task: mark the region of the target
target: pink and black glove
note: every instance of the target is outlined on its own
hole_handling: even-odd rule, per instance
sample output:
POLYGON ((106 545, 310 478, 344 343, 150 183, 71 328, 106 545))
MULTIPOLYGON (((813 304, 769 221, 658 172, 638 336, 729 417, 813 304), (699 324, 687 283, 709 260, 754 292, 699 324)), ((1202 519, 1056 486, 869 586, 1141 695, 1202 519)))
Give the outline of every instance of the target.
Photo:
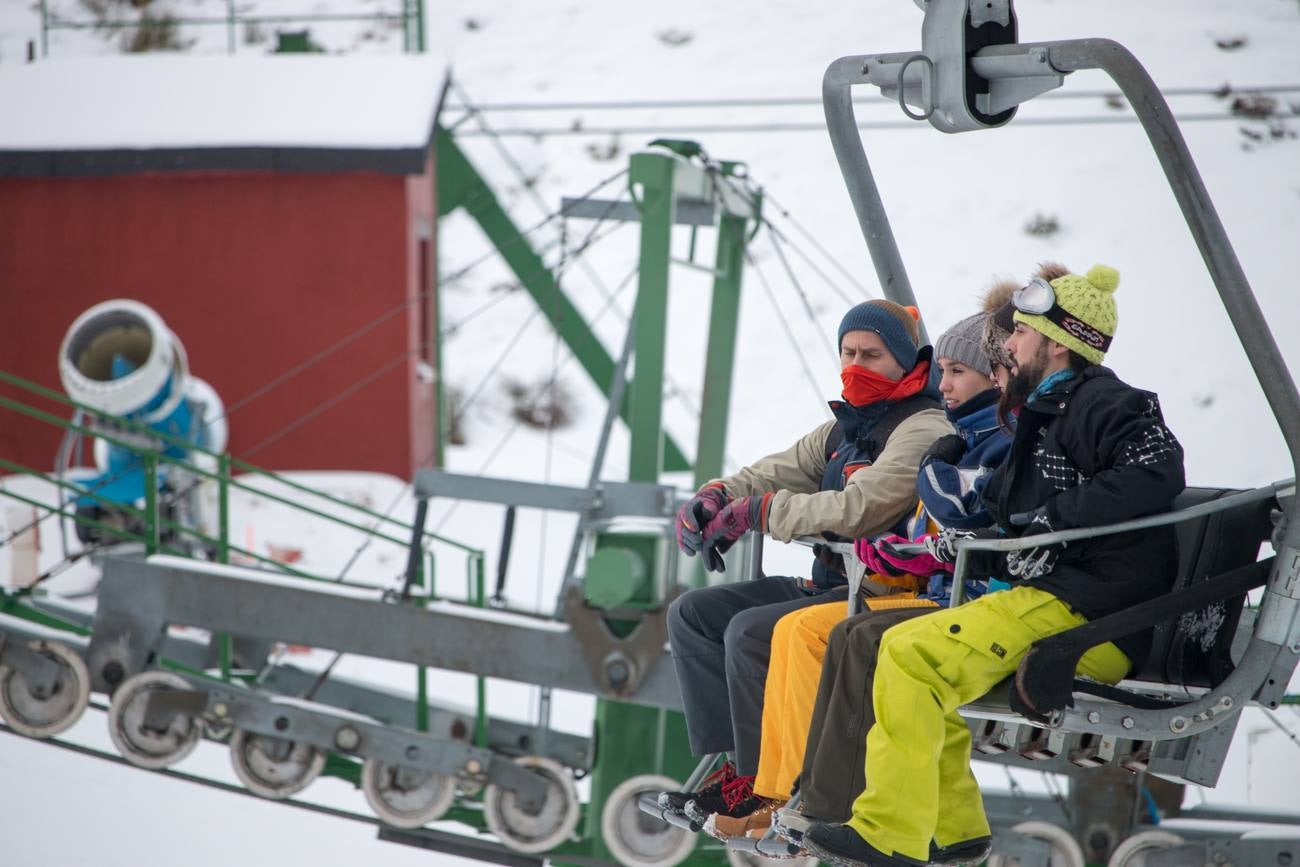
POLYGON ((675 531, 678 545, 683 553, 693 556, 701 550, 703 539, 703 529, 709 521, 726 507, 729 500, 721 483, 714 482, 704 486, 689 500, 680 509, 676 517, 675 531))
POLYGON ((703 532, 703 547, 706 571, 726 572, 722 557, 743 534, 752 529, 765 533, 767 526, 767 514, 773 494, 766 494, 742 497, 733 500, 708 523, 703 532))
POLYGON ((941 571, 951 571, 951 566, 938 560, 926 551, 915 553, 904 553, 897 549, 894 545, 917 544, 900 535, 890 534, 874 540, 862 539, 855 542, 855 551, 862 562, 867 565, 868 570, 876 574, 895 577, 910 575, 924 578, 941 571))

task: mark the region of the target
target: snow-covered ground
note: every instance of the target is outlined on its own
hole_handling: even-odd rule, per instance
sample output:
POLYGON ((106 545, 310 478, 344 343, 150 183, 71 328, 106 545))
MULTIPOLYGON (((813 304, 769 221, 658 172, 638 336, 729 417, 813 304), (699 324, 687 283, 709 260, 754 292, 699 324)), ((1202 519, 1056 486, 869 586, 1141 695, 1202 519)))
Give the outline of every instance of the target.
MULTIPOLYGON (((1097 96, 1031 102, 1009 128, 991 133, 944 137, 925 127, 868 130, 864 141, 932 336, 972 311, 977 293, 995 273, 1024 277, 1040 259, 1059 259, 1079 271, 1101 261, 1119 268, 1121 324, 1109 362, 1125 379, 1160 393, 1168 421, 1186 447, 1192 483, 1249 486, 1292 475, 1282 439, 1137 123, 1044 123, 1061 118, 1119 120, 1129 113, 1097 96), (1023 231, 1037 215, 1056 218, 1061 229, 1047 238, 1023 231)), ((428 9, 431 54, 451 65, 467 96, 482 103, 817 96, 825 64, 839 55, 919 48, 920 12, 909 2, 662 2, 645 11, 614 3, 453 0, 428 9)), ((790 249, 786 251, 815 316, 810 319, 765 230, 753 242, 756 265, 746 276, 727 452, 731 467, 784 446, 825 416, 822 401, 838 391, 832 335, 847 302, 878 290, 825 132, 690 133, 697 126, 818 122, 814 106, 487 112, 487 123, 501 129, 651 127, 700 139, 713 156, 747 161, 753 178, 770 192, 768 216, 839 285, 832 289, 790 249), (779 203, 852 274, 852 281, 826 262, 774 203, 779 203), (819 385, 810 386, 783 327, 789 326, 819 385)), ((414 863, 439 857, 372 841, 374 829, 213 792, 4 737, 0 739, 0 827, 8 828, 0 864, 96 865, 219 862, 414 863)), ((444 286, 446 381, 475 398, 465 418, 467 445, 448 449, 447 464, 458 471, 583 485, 603 408, 599 396, 520 291, 501 293, 515 278, 491 262, 444 286), (501 377, 536 384, 556 371, 574 396, 576 422, 550 437, 513 424, 501 377), (479 382, 504 357, 497 376, 479 391, 479 382)), ((1106 35, 1128 45, 1165 89, 1300 85, 1300 7, 1292 0, 1069 3, 1027 0, 1018 5, 1022 41, 1106 35)), ((1171 99, 1176 114, 1225 118, 1186 123, 1183 133, 1290 368, 1300 370, 1300 320, 1292 289, 1300 258, 1300 148, 1300 119, 1283 120, 1280 139, 1263 123, 1227 118, 1227 100, 1194 94, 1171 99)), ((652 134, 502 137, 530 184, 516 178, 493 140, 468 120, 460 141, 524 226, 617 171, 652 134)), ((1291 808, 1300 748, 1258 711, 1244 716, 1219 788, 1189 794, 1188 801, 1291 808)), ((696 433, 708 288, 705 277, 677 268, 670 298, 668 428, 691 453, 696 433)), ((235 539, 263 553, 300 549, 299 567, 338 572, 360 542, 358 537, 292 519, 270 501, 246 496, 235 503, 235 539)), ((606 311, 606 299, 636 263, 636 230, 627 225, 592 247, 586 258, 605 290, 578 263, 565 270, 565 286, 611 353, 621 344, 634 286, 606 311)), ((572 532, 571 518, 522 513, 516 531, 508 593, 515 606, 549 608, 572 532)), ((436 503, 430 521, 441 533, 487 549, 493 569, 502 510, 481 505, 436 503)), ((412 509, 399 480, 347 473, 303 479, 405 518, 412 509)), ((440 227, 441 273, 453 275, 488 249, 477 228, 459 213, 440 227)), ((0 80, 11 70, 40 21, 26 3, 0 3, 0 80)), ((348 577, 387 587, 403 566, 399 550, 375 543, 350 568, 348 577)), ((48 64, 108 50, 94 33, 59 33, 48 64)), ((493 711, 528 719, 534 698, 527 688, 493 683, 493 711)), ((396 667, 345 658, 339 672, 404 686, 410 675, 396 667)), ((205 745, 178 769, 232 779, 222 750, 205 745)), ((361 795, 326 779, 305 794, 334 805, 364 812, 361 795)), ((564 696, 555 721, 576 732, 589 725, 591 701, 564 696)), ((462 593, 463 558, 439 549, 440 589, 462 593)), ((592 224, 577 220, 539 232, 537 239, 579 246, 592 224)), ((628 442, 622 429, 613 439, 604 477, 625 477, 628 442)), ((102 715, 92 711, 69 737, 105 747, 102 715)), ((804 569, 805 554, 771 546, 767 571, 804 569)), ((1068 79, 1065 92, 1113 91, 1097 73, 1068 79)), ((897 107, 869 105, 859 115, 866 121, 898 121, 897 107)), ((222 54, 224 35, 198 34, 194 52, 222 54)), ((66 589, 84 588, 93 577, 79 566, 59 580, 66 589)), ((467 679, 450 675, 438 687, 466 697, 467 679)), ((977 765, 990 786, 1005 786, 1003 770, 977 765)), ((334 0, 312 10, 375 7, 334 0)), ((1275 719, 1295 734, 1300 718, 1284 712, 1275 719)), ((286 7, 266 0, 250 5, 267 14, 286 7)), ((1300 93, 1276 94, 1285 114, 1300 93)), ((703 232, 699 256, 709 258, 711 237, 703 232)), ((329 657, 310 653, 303 664, 323 664, 329 657)))

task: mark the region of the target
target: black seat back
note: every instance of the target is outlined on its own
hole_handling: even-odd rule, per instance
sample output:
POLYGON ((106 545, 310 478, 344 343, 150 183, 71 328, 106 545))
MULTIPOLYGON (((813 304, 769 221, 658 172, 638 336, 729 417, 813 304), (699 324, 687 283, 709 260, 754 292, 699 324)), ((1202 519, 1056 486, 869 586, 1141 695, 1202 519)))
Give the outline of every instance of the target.
MULTIPOLYGON (((1230 651, 1245 600, 1245 595, 1223 602, 1218 602, 1155 627, 1151 651, 1136 679, 1165 683, 1204 687, 1217 686, 1232 670, 1230 651)), ((1268 539, 1271 529, 1269 510, 1277 504, 1271 497, 1175 525, 1179 550, 1179 569, 1172 590, 1177 591, 1257 560, 1261 543, 1268 539)), ((1188 488, 1175 500, 1174 509, 1180 510, 1239 492, 1231 489, 1188 488)))

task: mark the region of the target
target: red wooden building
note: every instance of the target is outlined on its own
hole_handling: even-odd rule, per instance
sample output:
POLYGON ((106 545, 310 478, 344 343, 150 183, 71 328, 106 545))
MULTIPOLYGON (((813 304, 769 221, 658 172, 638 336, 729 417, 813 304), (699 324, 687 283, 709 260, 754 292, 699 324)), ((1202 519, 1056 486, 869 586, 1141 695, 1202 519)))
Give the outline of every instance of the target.
MULTIPOLYGON (((433 257, 436 207, 431 151, 440 75, 429 58, 278 56, 261 58, 135 57, 42 63, 9 69, 0 81, 0 243, 0 368, 59 390, 58 351, 64 332, 80 312, 102 300, 130 297, 154 307, 185 346, 193 373, 213 385, 228 408, 231 453, 275 469, 360 469, 409 477, 414 466, 429 463, 435 446, 433 257)), ((0 455, 43 470, 53 463, 60 430, 7 413, 0 420, 0 455)))

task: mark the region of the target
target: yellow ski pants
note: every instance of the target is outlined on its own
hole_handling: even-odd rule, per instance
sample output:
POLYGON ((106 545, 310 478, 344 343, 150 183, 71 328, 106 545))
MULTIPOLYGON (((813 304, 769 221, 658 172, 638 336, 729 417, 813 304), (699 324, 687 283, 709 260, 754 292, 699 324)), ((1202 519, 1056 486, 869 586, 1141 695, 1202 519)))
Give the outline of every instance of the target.
MULTIPOLYGON (((978 698, 1014 671, 1033 642, 1081 624, 1086 620, 1052 595, 1029 586, 1020 586, 900 624, 883 634, 872 696, 877 721, 867 735, 865 773, 867 789, 856 799, 849 825, 879 851, 926 861, 932 839, 942 847, 990 834, 978 785, 970 767, 971 735, 957 708, 978 698)), ((1131 663, 1115 645, 1108 643, 1090 649, 1080 660, 1078 674, 1112 684, 1126 675, 1131 663)))
MULTIPOLYGON (((759 765, 753 789, 758 796, 786 801, 790 796, 793 784, 803 767, 807 740, 817 697, 823 662, 831 630, 848 616, 847 602, 841 601, 812 606, 791 613, 780 619, 773 630, 769 666, 765 687, 759 765)), ((873 611, 900 608, 937 607, 935 603, 908 595, 871 598, 864 605, 873 611)))

